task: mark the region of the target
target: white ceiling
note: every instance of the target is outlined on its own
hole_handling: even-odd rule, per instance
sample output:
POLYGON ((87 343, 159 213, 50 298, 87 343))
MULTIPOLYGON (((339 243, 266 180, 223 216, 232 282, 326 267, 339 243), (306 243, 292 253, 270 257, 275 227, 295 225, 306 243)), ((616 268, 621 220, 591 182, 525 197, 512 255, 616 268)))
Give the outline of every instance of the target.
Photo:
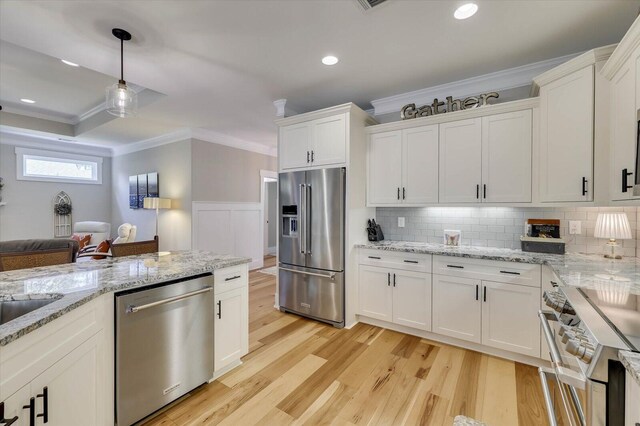
MULTIPOLYGON (((97 143, 115 145, 134 142, 186 127, 208 129, 238 139, 274 146, 276 142, 273 101, 284 97, 295 111, 303 112, 350 101, 368 109, 372 100, 573 53, 619 41, 638 13, 639 0, 562 1, 504 1, 478 0, 479 12, 467 21, 456 21, 452 15, 458 1, 410 1, 392 0, 364 14, 353 0, 140 1, 26 1, 0 0, 1 71, 8 64, 21 63, 4 49, 5 41, 55 57, 71 60, 90 70, 117 77, 119 73, 119 44, 109 31, 114 27, 122 27, 133 33, 133 40, 125 44, 125 79, 168 96, 140 109, 139 118, 112 121, 87 132, 82 138, 97 143), (338 65, 328 68, 319 62, 325 54, 335 54, 341 59, 338 65)), ((93 92, 84 77, 71 80, 68 95, 76 87, 93 92)), ((24 62, 25 73, 47 80, 50 73, 30 70, 29 62, 24 62)), ((26 92, 17 73, 10 95, 26 92)), ((75 115, 74 107, 52 104, 60 113, 75 115)), ((6 99, 3 84, 0 99, 6 99)), ((54 60, 51 67, 63 66, 54 60)), ((38 99, 39 92, 28 95, 38 99)))

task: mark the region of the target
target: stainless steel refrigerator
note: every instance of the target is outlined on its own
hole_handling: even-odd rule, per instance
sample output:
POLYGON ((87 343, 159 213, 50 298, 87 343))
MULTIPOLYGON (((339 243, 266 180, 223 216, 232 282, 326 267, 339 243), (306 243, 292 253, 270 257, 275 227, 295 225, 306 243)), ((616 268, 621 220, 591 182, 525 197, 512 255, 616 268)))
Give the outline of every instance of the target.
POLYGON ((279 304, 282 311, 294 313, 329 323, 337 327, 344 327, 344 297, 345 193, 346 171, 344 167, 319 170, 279 173, 279 218, 280 224, 279 247, 279 304))

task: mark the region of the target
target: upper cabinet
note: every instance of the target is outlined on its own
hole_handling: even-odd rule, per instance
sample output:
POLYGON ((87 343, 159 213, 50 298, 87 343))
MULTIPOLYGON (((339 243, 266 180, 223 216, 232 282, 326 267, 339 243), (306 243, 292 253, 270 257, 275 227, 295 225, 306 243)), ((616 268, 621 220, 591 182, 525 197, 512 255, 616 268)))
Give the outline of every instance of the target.
POLYGON ((471 203, 480 202, 481 196, 481 122, 481 118, 470 119, 440 124, 440 168, 439 172, 440 202, 447 203, 471 203))
POLYGON ((371 135, 368 145, 368 156, 369 160, 367 193, 368 191, 368 203, 371 205, 392 205, 401 203, 402 169, 402 131, 390 131, 371 135))

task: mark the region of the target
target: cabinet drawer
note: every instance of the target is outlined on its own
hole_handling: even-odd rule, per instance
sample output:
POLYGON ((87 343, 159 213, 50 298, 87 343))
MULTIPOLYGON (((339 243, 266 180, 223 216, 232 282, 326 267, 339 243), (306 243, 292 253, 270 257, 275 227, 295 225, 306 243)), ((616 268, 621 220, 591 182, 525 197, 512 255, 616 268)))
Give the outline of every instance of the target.
POLYGON ((244 287, 248 285, 248 268, 247 264, 243 264, 214 271, 214 294, 219 294, 231 290, 244 287))
POLYGON ((433 261, 433 272, 438 274, 514 284, 540 288, 541 283, 541 265, 513 262, 461 258, 450 256, 434 256, 433 261))
POLYGON ((373 249, 362 249, 360 253, 359 263, 363 265, 368 265, 386 268, 400 269, 408 271, 425 272, 431 272, 431 264, 432 256, 427 254, 421 254, 389 251, 373 249))

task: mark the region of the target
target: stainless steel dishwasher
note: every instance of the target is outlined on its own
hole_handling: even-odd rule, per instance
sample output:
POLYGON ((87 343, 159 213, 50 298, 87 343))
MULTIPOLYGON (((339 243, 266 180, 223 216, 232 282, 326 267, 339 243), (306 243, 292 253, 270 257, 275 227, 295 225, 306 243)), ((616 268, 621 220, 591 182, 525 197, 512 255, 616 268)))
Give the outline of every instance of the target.
POLYGON ((131 425, 211 379, 213 373, 214 353, 214 317, 213 274, 118 293, 115 298, 115 372, 116 421, 118 426, 131 425))

